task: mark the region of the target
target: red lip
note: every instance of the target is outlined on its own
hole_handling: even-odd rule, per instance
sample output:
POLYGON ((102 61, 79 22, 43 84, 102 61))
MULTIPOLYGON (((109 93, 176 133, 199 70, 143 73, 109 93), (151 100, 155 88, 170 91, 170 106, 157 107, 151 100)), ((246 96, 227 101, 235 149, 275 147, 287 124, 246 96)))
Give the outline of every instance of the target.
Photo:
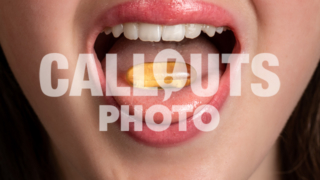
MULTIPOLYGON (((237 22, 236 24, 235 21, 234 16, 224 9, 216 5, 198 1, 172 1, 168 2, 152 0, 142 0, 140 1, 128 2, 114 7, 105 11, 96 19, 94 28, 92 33, 90 34, 88 46, 91 53, 94 53, 93 45, 95 40, 98 35, 104 28, 127 22, 143 22, 157 24, 167 25, 189 23, 205 24, 212 25, 217 27, 222 26, 227 26, 234 32, 237 42, 232 53, 240 53, 242 47, 240 47, 241 41, 239 38, 237 22)), ((195 126, 191 117, 187 121, 187 131, 178 131, 178 123, 172 124, 167 130, 160 132, 151 131, 144 123, 143 131, 134 131, 132 126, 130 126, 128 134, 138 141, 151 146, 162 147, 172 146, 178 143, 184 142, 196 136, 200 131, 195 126)), ((229 65, 221 78, 218 91, 211 100, 209 104, 219 110, 222 106, 229 95, 230 87, 229 81, 230 77, 230 70, 229 65)), ((119 105, 114 101, 113 97, 105 97, 109 104, 117 106, 119 109, 119 105)), ((105 87, 105 77, 102 72, 99 72, 102 87, 105 87)), ((210 121, 210 118, 206 118, 202 118, 210 121)), ((98 64, 97 57, 96 60, 98 64)))
POLYGON ((103 17, 102 21, 109 22, 106 24, 116 25, 122 22, 141 22, 162 24, 169 25, 179 24, 186 23, 200 23, 207 24, 208 20, 211 23, 208 23, 216 26, 216 27, 233 24, 231 16, 227 11, 220 7, 215 5, 203 2, 197 1, 173 1, 169 2, 155 0, 147 1, 142 0, 140 1, 128 2, 111 9, 108 16, 103 17))

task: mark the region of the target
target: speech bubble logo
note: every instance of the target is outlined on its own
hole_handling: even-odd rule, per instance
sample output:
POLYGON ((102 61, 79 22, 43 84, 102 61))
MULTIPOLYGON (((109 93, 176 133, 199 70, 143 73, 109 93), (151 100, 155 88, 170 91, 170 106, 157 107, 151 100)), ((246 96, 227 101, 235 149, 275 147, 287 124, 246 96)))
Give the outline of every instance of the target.
POLYGON ((161 51, 160 51, 155 58, 153 68, 154 76, 157 77, 156 80, 159 85, 165 92, 165 96, 163 101, 167 101, 170 97, 172 93, 172 92, 176 92, 180 90, 186 85, 188 73, 186 64, 183 58, 179 52, 175 50, 171 49, 165 49, 161 51), (175 63, 172 63, 172 61, 168 61, 168 59, 175 59, 175 63))

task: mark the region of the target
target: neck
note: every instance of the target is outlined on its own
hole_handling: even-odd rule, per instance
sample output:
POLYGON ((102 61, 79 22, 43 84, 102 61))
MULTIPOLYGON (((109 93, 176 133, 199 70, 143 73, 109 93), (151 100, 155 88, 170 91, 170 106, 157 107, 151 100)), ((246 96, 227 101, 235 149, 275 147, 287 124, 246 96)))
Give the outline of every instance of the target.
POLYGON ((275 143, 267 155, 259 166, 249 179, 250 180, 280 180, 279 166, 278 155, 278 143, 275 143))

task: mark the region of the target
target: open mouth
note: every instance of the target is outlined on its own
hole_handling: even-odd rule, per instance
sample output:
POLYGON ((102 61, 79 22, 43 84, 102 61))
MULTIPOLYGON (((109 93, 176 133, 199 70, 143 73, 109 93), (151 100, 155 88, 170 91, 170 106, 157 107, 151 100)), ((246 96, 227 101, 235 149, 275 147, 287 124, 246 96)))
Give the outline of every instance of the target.
MULTIPOLYGON (((172 93, 171 97, 167 101, 163 101, 166 92, 162 90, 158 90, 158 96, 147 97, 141 96, 133 96, 131 91, 130 96, 120 96, 106 97, 106 103, 115 106, 120 110, 120 106, 125 105, 129 106, 128 115, 134 115, 136 111, 135 106, 140 104, 143 109, 142 114, 143 127, 142 131, 135 131, 132 122, 129 126, 128 134, 136 140, 145 144, 158 147, 169 146, 183 142, 193 137, 200 132, 194 125, 194 121, 201 121, 205 124, 210 123, 212 117, 204 113, 200 118, 195 118, 195 110, 202 105, 208 104, 214 106, 218 111, 221 107, 229 94, 229 79, 230 69, 228 65, 221 63, 221 54, 241 53, 241 47, 230 18, 225 11, 212 4, 197 2, 197 7, 202 7, 205 11, 182 11, 178 14, 174 14, 175 19, 173 20, 167 15, 171 13, 170 8, 175 8, 167 4, 161 3, 142 4, 138 2, 122 4, 107 11, 108 15, 100 18, 99 29, 101 33, 96 33, 94 44, 90 46, 96 55, 97 60, 100 64, 100 70, 105 74, 106 60, 106 53, 117 54, 118 59, 117 80, 117 84, 122 87, 128 87, 132 89, 132 84, 128 83, 127 75, 128 69, 133 68, 133 54, 145 54, 144 61, 152 63, 159 52, 165 49, 174 49, 182 55, 187 64, 190 64, 190 54, 202 54, 201 60, 203 71, 201 75, 203 86, 206 86, 209 82, 208 75, 206 70, 208 66, 208 54, 220 54, 219 73, 219 87, 214 95, 202 97, 193 94, 190 86, 183 87, 180 91, 172 93), (160 104, 172 110, 173 105, 180 105, 181 109, 175 112, 171 111, 172 120, 168 129, 158 132, 151 129, 146 125, 145 118, 146 110, 156 104, 160 104), (149 12, 151 7, 160 7, 160 9, 166 9, 166 14, 160 13, 156 20, 150 18, 143 12, 149 12), (216 15, 213 21, 207 20, 203 20, 209 13, 212 14, 213 10, 216 15), (185 125, 186 130, 180 131, 178 122, 185 125), (186 115, 182 123, 179 112, 185 112, 186 115)), ((116 78, 100 76, 101 86, 105 86, 111 80, 116 78)), ((154 114, 154 122, 157 123, 164 121, 164 115, 154 114)), ((117 125, 121 124, 120 117, 117 125)), ((103 87, 105 91, 111 90, 103 87)), ((185 6, 191 4, 186 2, 185 6)))

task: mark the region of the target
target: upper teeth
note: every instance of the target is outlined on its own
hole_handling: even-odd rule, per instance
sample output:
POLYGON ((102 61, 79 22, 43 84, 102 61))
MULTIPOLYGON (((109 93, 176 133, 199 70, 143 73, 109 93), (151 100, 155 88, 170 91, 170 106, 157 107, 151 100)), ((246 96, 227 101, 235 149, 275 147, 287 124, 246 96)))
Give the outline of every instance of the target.
POLYGON ((162 39, 164 41, 178 41, 176 42, 183 41, 184 37, 188 38, 193 39, 199 36, 202 31, 212 38, 216 32, 220 34, 228 28, 224 27, 216 27, 208 25, 196 24, 187 24, 169 25, 171 26, 163 25, 152 24, 142 23, 126 23, 124 24, 120 24, 115 26, 111 28, 109 27, 104 30, 105 34, 109 35, 112 31, 113 36, 117 38, 123 33, 126 38, 132 40, 137 40, 138 38, 142 41, 158 42, 162 39))

